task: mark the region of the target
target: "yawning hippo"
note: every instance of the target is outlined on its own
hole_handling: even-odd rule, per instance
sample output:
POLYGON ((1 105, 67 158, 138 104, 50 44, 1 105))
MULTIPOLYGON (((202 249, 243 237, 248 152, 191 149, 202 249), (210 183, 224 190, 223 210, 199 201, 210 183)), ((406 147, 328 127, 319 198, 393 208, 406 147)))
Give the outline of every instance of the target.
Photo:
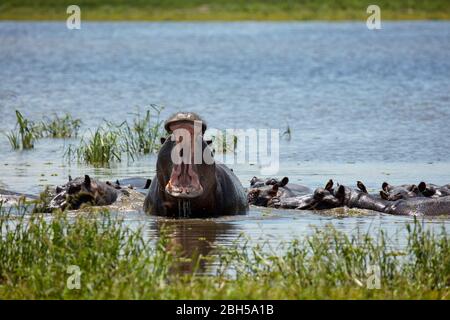
POLYGON ((222 215, 246 214, 248 207, 244 190, 240 182, 231 170, 223 164, 215 163, 210 149, 203 138, 203 134, 206 129, 206 124, 197 114, 190 113, 176 113, 165 122, 165 128, 170 135, 164 142, 158 154, 156 169, 157 173, 150 186, 144 205, 144 209, 147 213, 164 216, 175 217, 208 217, 222 215))

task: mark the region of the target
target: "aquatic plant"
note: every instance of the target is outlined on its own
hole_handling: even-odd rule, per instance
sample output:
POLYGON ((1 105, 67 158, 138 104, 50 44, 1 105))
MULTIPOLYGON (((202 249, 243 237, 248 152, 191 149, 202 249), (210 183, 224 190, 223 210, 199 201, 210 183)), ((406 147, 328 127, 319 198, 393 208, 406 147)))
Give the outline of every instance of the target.
POLYGON ((31 121, 23 117, 23 115, 17 109, 15 112, 17 121, 15 129, 10 131, 10 133, 6 134, 12 148, 16 150, 19 149, 30 149, 34 148, 34 142, 37 136, 35 124, 31 121))
POLYGON ((137 156, 157 152, 160 146, 158 142, 160 137, 164 135, 163 123, 159 118, 162 108, 151 104, 151 109, 146 110, 144 114, 137 112, 131 124, 127 121, 117 124, 105 120, 105 122, 86 138, 82 138, 78 146, 69 145, 65 152, 65 156, 69 161, 76 159, 77 161, 96 166, 106 166, 115 161, 120 162, 124 153, 133 160, 137 156))
POLYGON ((73 118, 69 113, 67 113, 62 117, 55 114, 53 118, 48 117, 41 121, 37 127, 37 130, 40 137, 53 138, 70 138, 77 137, 81 124, 82 123, 80 119, 73 118))
POLYGON ((150 105, 151 110, 147 109, 143 115, 138 111, 133 119, 131 125, 127 120, 117 126, 111 123, 108 124, 112 128, 117 127, 120 138, 122 150, 133 159, 136 155, 153 153, 158 151, 160 146, 158 139, 164 135, 163 121, 160 120, 160 114, 163 108, 155 105, 150 105), (152 110, 155 114, 153 116, 152 110))
POLYGON ((224 153, 233 152, 236 150, 238 141, 238 136, 233 134, 229 134, 225 131, 227 130, 223 130, 218 133, 219 134, 213 135, 212 136, 212 146, 214 151, 218 153, 224 153))
POLYGON ((67 138, 76 137, 81 124, 81 119, 75 119, 68 113, 61 117, 56 115, 52 118, 48 118, 48 117, 41 121, 36 123, 24 117, 20 111, 16 110, 16 124, 15 129, 6 134, 8 140, 11 146, 14 150, 23 149, 30 149, 34 148, 34 142, 40 138, 67 138))
POLYGON ((107 166, 113 161, 121 161, 120 137, 118 133, 114 131, 110 131, 107 128, 99 127, 89 136, 87 138, 83 137, 78 146, 70 145, 65 152, 65 157, 70 160, 76 158, 78 162, 82 162, 96 166, 107 166))
POLYGON ((51 216, 39 214, 13 214, 0 207, 0 299, 235 299, 365 299, 369 298, 396 299, 448 299, 450 291, 450 261, 449 236, 444 229, 436 234, 423 229, 420 223, 416 221, 407 228, 406 245, 397 247, 382 231, 376 238, 366 234, 349 236, 337 231, 331 226, 316 230, 310 235, 272 248, 269 244, 251 245, 245 238, 239 238, 236 243, 226 248, 218 248, 213 256, 205 257, 201 255, 192 258, 194 264, 199 260, 216 260, 216 270, 209 275, 198 273, 175 273, 176 265, 190 260, 175 248, 166 231, 157 240, 145 238, 142 230, 131 229, 119 218, 105 211, 89 212, 70 216, 64 212, 56 212, 51 216), (74 268, 79 270, 79 288, 71 288, 74 268))

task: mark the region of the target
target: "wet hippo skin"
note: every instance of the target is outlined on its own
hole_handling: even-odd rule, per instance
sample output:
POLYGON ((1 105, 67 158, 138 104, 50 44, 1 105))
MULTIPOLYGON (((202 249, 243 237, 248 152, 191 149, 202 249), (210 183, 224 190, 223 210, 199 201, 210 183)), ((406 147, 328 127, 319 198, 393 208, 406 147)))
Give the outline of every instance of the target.
POLYGON ((152 181, 144 205, 145 212, 156 215, 171 217, 185 217, 197 218, 227 215, 246 214, 248 207, 245 192, 239 180, 231 170, 223 164, 214 162, 208 145, 203 138, 203 133, 207 126, 195 113, 177 113, 166 121, 165 127, 170 135, 164 142, 159 152, 156 167, 156 175, 152 181), (173 152, 177 151, 181 141, 174 132, 181 129, 187 134, 183 139, 189 139, 197 148, 201 148, 202 155, 207 155, 209 159, 202 157, 196 161, 192 161, 195 148, 190 148, 189 152, 183 148, 180 152, 181 161, 174 163, 172 158, 173 152), (196 133, 194 126, 194 121, 201 121, 201 129, 196 133))

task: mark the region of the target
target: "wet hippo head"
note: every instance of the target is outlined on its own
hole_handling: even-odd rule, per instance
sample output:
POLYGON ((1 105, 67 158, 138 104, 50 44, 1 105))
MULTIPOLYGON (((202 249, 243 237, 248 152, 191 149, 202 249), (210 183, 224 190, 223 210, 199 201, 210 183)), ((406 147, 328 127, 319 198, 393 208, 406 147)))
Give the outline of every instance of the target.
POLYGON ((260 180, 253 184, 261 187, 254 187, 248 192, 247 197, 248 203, 253 205, 266 207, 270 202, 273 198, 279 195, 279 188, 283 187, 287 185, 289 181, 288 177, 285 177, 280 181, 271 178, 264 181, 265 182, 261 185, 260 180))
POLYGON ((90 178, 87 174, 83 177, 79 177, 72 180, 69 176, 69 182, 61 186, 56 186, 56 194, 50 202, 49 209, 61 209, 78 210, 83 204, 94 205, 108 205, 112 203, 117 199, 118 193, 115 187, 110 184, 101 182, 90 178))
POLYGON ((165 128, 170 135, 164 142, 158 155, 157 166, 157 176, 159 184, 170 197, 178 199, 191 199, 200 197, 204 194, 208 194, 216 187, 215 174, 215 165, 211 151, 203 138, 203 134, 206 129, 206 124, 199 116, 194 113, 176 113, 165 122, 165 128))
POLYGON ((436 185, 423 182, 419 182, 418 189, 423 196, 428 197, 438 198, 440 197, 449 196, 450 194, 450 190, 449 185, 439 186, 436 185))
POLYGON ((317 188, 312 195, 306 195, 299 198, 299 203, 297 209, 304 210, 316 210, 329 209, 337 207, 340 205, 339 199, 336 198, 334 194, 334 187, 333 189, 334 182, 330 179, 327 183, 324 188, 317 188))
POLYGON ((415 184, 409 185, 393 186, 386 182, 385 181, 382 185, 382 189, 380 193, 381 198, 385 200, 394 201, 402 199, 407 199, 417 197, 419 194, 419 189, 415 184))

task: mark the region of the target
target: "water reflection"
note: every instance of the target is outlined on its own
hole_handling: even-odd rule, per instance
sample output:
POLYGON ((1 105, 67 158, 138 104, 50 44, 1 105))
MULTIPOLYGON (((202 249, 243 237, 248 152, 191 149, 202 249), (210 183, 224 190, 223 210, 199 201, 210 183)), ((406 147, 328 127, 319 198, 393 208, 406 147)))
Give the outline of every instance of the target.
POLYGON ((191 273, 194 271, 201 273, 207 273, 209 266, 214 265, 210 262, 215 258, 214 254, 214 250, 219 244, 228 243, 238 235, 239 231, 238 226, 234 224, 211 220, 185 220, 153 219, 149 225, 150 230, 158 239, 163 233, 168 237, 169 241, 166 246, 166 250, 179 252, 184 259, 176 263, 172 271, 179 273, 191 273))

